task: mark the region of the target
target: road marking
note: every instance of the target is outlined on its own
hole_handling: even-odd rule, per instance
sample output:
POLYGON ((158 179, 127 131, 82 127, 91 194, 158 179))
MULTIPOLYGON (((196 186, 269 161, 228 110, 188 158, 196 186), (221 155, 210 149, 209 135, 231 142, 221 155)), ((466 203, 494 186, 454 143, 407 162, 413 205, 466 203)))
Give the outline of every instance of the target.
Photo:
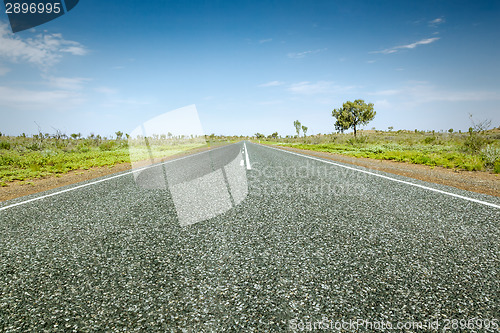
POLYGON ((390 180, 396 182, 405 184, 421 188, 443 194, 482 204, 495 208, 500 209, 500 205, 498 205, 480 200, 471 198, 456 194, 414 183, 397 179, 383 175, 364 170, 359 169, 340 164, 330 161, 319 158, 282 149, 271 147, 266 145, 258 144, 261 146, 279 151, 288 153, 299 156, 326 163, 363 173, 390 180))
POLYGON ((177 161, 187 158, 191 157, 216 150, 233 145, 231 144, 220 147, 200 152, 182 157, 141 168, 132 170, 121 174, 102 179, 89 183, 81 185, 60 191, 42 196, 24 201, 14 204, 2 207, 0 207, 0 211, 7 210, 7 209, 26 204, 32 202, 64 193, 83 188, 89 186, 93 185, 113 179, 125 176, 131 174, 135 172, 142 171, 147 169, 156 167, 177 161))
POLYGON ((246 145, 246 143, 244 143, 245 157, 246 162, 246 166, 247 170, 251 170, 251 167, 249 159, 249 155, 246 145))

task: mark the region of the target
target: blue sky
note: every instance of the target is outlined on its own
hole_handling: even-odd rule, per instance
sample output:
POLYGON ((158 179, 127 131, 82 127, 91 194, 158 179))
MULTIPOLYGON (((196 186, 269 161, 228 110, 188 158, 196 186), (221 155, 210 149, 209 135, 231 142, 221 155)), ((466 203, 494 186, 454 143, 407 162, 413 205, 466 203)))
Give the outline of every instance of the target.
POLYGON ((468 129, 470 112, 476 120, 491 119, 494 126, 500 126, 500 1, 494 1, 134 1, 130 0, 112 1, 81 0, 75 8, 62 17, 30 30, 12 34, 4 8, 0 17, 0 132, 14 135, 37 133, 37 123, 42 131, 110 135, 119 130, 129 132, 141 123, 162 113, 192 104, 196 105, 205 133, 251 135, 257 132, 269 134, 277 130, 281 135, 294 134, 293 121, 297 119, 309 127, 309 134, 334 132, 332 109, 340 107, 344 101, 360 98, 375 104, 376 118, 364 128, 428 130, 468 129))

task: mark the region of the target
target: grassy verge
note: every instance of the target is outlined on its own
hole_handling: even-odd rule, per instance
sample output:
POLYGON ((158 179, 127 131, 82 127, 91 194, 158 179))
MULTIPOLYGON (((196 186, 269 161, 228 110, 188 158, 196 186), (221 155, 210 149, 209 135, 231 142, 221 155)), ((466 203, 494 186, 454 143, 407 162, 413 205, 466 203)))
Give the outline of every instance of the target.
POLYGON ((199 142, 185 142, 181 143, 169 142, 151 142, 151 149, 139 144, 132 144, 129 148, 129 142, 125 140, 89 139, 75 139, 57 140, 52 138, 43 140, 25 137, 11 137, 1 136, 0 141, 0 186, 8 186, 8 183, 17 180, 21 181, 51 176, 57 176, 73 170, 107 166, 111 166, 122 163, 127 163, 154 158, 159 158, 171 156, 190 150, 207 146, 199 142))
POLYGON ((401 131, 392 133, 386 132, 378 132, 366 133, 354 139, 351 134, 339 134, 312 136, 305 138, 294 138, 260 141, 264 143, 275 144, 309 150, 326 152, 351 156, 403 162, 471 171, 484 171, 500 173, 500 133, 493 132, 479 133, 437 133, 405 132, 401 131))

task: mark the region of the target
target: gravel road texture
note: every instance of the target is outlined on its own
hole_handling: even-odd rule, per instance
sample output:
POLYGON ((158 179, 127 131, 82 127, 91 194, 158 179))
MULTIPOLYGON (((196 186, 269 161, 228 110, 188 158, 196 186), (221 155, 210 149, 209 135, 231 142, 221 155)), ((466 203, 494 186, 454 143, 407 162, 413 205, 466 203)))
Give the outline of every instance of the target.
MULTIPOLYGON (((500 209, 281 151, 247 142, 247 153, 239 143, 166 164, 164 170, 180 183, 206 176, 248 153, 252 169, 246 171, 246 198, 215 217, 181 227, 170 189, 140 187, 129 171, 91 185, 15 206, 14 204, 56 193, 58 189, 0 203, 0 331, 193 331, 285 331, 291 320, 356 319, 393 321, 445 319, 499 318, 499 233, 500 209)), ((394 178, 499 205, 500 198, 374 171, 394 178)))

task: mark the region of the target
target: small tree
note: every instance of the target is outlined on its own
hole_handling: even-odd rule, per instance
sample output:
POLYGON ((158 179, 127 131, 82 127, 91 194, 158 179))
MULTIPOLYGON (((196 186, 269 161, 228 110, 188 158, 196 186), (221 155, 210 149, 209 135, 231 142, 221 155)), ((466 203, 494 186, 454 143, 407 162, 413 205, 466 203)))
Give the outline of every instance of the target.
POLYGON ((337 119, 334 125, 337 132, 344 133, 345 130, 349 129, 350 125, 350 120, 348 112, 345 110, 340 108, 338 109, 334 109, 332 112, 332 116, 336 118, 337 119))
POLYGON ((389 132, 393 130, 395 128, 393 126, 389 126, 388 128, 389 132))
POLYGON ((253 135, 258 139, 266 138, 265 137, 265 135, 260 133, 257 133, 253 135))
POLYGON ((117 140, 121 140, 123 135, 123 132, 119 131, 115 132, 117 139, 117 140))
POLYGON ((275 133, 272 133, 271 137, 274 139, 277 139, 278 137, 278 132, 273 132, 275 133))
POLYGON ((306 137, 306 135, 308 128, 309 127, 305 126, 302 125, 301 127, 304 134, 304 137, 306 137))
POLYGON ((479 122, 474 122, 472 114, 469 114, 469 117, 472 124, 472 127, 469 128, 469 135, 466 139, 464 143, 466 150, 472 153, 479 153, 484 146, 487 142, 486 138, 482 135, 485 131, 489 129, 491 125, 491 120, 487 119, 479 122))
POLYGON ((353 128, 355 138, 356 137, 357 131, 357 127, 361 125, 365 125, 369 123, 375 117, 376 113, 373 108, 373 103, 366 104, 364 100, 358 99, 353 102, 349 101, 344 103, 342 108, 332 110, 332 116, 338 119, 335 125, 336 129, 340 129, 342 131, 349 128, 353 128))
POLYGON ((454 132, 454 131, 451 127, 448 131, 450 134, 454 132))
POLYGON ((295 120, 297 121, 294 121, 294 126, 296 130, 297 134, 297 136, 300 136, 301 124, 299 120, 295 120))

